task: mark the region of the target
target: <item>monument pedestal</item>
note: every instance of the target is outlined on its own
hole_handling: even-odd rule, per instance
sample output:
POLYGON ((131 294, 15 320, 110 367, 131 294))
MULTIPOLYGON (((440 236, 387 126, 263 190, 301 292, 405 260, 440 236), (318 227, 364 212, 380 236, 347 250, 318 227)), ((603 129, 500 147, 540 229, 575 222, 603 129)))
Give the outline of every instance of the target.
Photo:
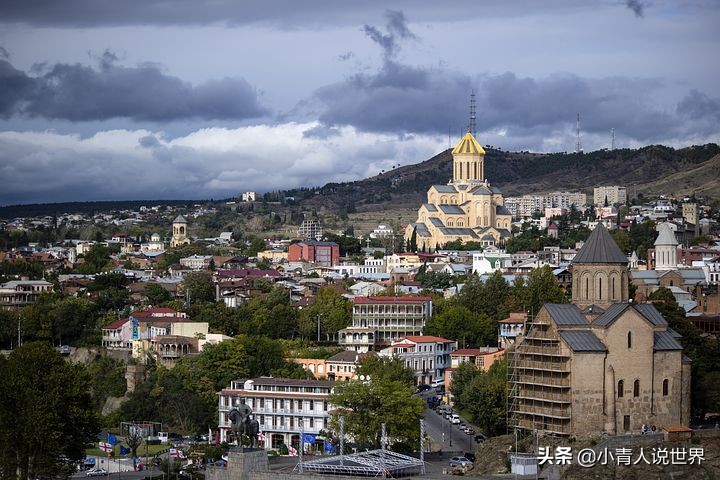
POLYGON ((265 472, 269 471, 269 467, 267 455, 267 451, 263 449, 247 449, 246 447, 245 451, 231 450, 228 454, 228 458, 227 467, 223 468, 214 467, 206 469, 206 480, 245 480, 249 479, 251 473, 261 472, 265 472))

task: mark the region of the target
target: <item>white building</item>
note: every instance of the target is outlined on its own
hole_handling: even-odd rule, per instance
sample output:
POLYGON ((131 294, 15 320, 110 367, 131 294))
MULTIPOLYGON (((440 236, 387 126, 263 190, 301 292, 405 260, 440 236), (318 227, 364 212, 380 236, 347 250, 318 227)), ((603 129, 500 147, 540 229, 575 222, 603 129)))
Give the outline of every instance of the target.
POLYGON ((435 386, 444 385, 445 379, 445 370, 451 367, 451 353, 457 349, 457 342, 439 337, 433 336, 419 335, 421 336, 408 336, 393 342, 390 347, 381 350, 380 356, 394 356, 402 360, 406 366, 414 371, 417 379, 417 385, 426 384, 435 386))
POLYGON ((206 269, 209 267, 212 256, 208 255, 191 255, 193 256, 183 258, 179 260, 180 265, 189 268, 193 270, 201 270, 206 269))
POLYGON ((370 235, 369 235, 371 239, 392 237, 394 233, 393 229, 383 224, 379 224, 377 228, 376 227, 370 235))
POLYGON ((252 202, 256 201, 256 192, 252 191, 248 191, 241 194, 241 198, 243 202, 252 202))
POLYGON ((511 267, 512 265, 512 255, 502 250, 487 250, 482 252, 474 253, 472 263, 472 272, 479 275, 489 273, 511 267))
POLYGON ((36 302, 41 294, 52 292, 53 284, 43 280, 15 280, 0 285, 0 309, 7 310, 16 310, 28 305, 36 302))
MULTIPOLYGON (((262 377, 253 379, 232 381, 229 387, 219 392, 219 418, 218 427, 220 434, 220 442, 225 442, 231 425, 227 415, 234 404, 242 399, 253 410, 254 418, 260 423, 260 430, 264 437, 264 449, 278 449, 281 444, 298 448, 301 430, 304 434, 317 435, 328 426, 330 408, 328 404, 328 397, 335 382, 322 380, 302 380, 282 378, 262 377)), ((317 445, 322 448, 323 440, 317 439, 317 445)))

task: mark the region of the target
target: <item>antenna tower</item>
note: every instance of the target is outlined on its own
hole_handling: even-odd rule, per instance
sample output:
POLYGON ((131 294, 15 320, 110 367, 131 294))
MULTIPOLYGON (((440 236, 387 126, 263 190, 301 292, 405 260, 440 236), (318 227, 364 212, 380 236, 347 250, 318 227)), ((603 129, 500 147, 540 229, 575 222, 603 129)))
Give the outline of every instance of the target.
POLYGON ((612 128, 611 131, 612 140, 611 145, 611 150, 614 151, 616 147, 615 140, 615 128, 612 128))
POLYGON ((471 91, 470 106, 470 114, 468 130, 473 136, 476 136, 476 111, 475 96, 474 91, 471 91))
POLYGON ((580 134, 580 115, 578 112, 577 116, 576 127, 576 148, 575 153, 580 153, 582 152, 582 148, 580 134))

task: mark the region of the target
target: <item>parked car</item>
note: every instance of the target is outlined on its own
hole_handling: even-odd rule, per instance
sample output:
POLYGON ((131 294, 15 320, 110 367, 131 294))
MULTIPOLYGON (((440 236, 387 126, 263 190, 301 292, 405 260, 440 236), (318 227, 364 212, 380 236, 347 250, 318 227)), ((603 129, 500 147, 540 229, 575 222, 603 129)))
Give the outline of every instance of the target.
POLYGON ((480 433, 479 433, 474 436, 474 441, 477 443, 481 443, 488 439, 487 438, 484 434, 480 433))
POLYGON ((475 430, 473 428, 469 428, 469 427, 465 429, 465 434, 468 435, 473 435, 475 434, 475 430))
POLYGON ((96 468, 86 472, 86 476, 88 477, 97 476, 106 476, 108 475, 108 471, 102 468, 96 468))
POLYGON ((432 388, 430 385, 424 384, 418 385, 417 392, 423 392, 431 389, 432 388))
POLYGON ((472 463, 468 458, 464 457, 454 457, 450 460, 449 465, 451 467, 458 467, 458 466, 462 467, 472 465, 472 463))
POLYGON ((476 458, 475 454, 470 452, 465 452, 464 455, 465 459, 466 458, 472 462, 474 462, 476 458))
POLYGON ((460 424, 461 422, 459 415, 455 414, 453 414, 451 418, 451 423, 454 424, 460 424))

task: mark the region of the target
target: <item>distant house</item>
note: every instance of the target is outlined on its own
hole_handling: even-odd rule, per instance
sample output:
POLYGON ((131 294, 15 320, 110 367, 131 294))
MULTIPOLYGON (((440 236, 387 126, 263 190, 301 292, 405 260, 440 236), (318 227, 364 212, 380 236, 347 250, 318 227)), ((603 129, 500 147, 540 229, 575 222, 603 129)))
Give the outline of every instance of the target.
POLYGON ((288 251, 288 261, 293 262, 302 261, 311 262, 323 266, 330 267, 339 264, 340 252, 339 245, 334 242, 323 242, 310 240, 310 241, 301 242, 290 245, 288 251))
POLYGON ((30 304, 35 303, 42 294, 51 292, 53 288, 53 284, 44 280, 14 280, 0 285, 0 309, 5 310, 18 310, 30 304))
POLYGON ((381 350, 380 356, 394 356, 402 360, 406 367, 412 369, 415 373, 417 384, 427 384, 435 386, 445 385, 445 370, 451 366, 451 353, 457 349, 457 341, 434 336, 422 335, 408 336, 391 343, 390 347, 381 350))

